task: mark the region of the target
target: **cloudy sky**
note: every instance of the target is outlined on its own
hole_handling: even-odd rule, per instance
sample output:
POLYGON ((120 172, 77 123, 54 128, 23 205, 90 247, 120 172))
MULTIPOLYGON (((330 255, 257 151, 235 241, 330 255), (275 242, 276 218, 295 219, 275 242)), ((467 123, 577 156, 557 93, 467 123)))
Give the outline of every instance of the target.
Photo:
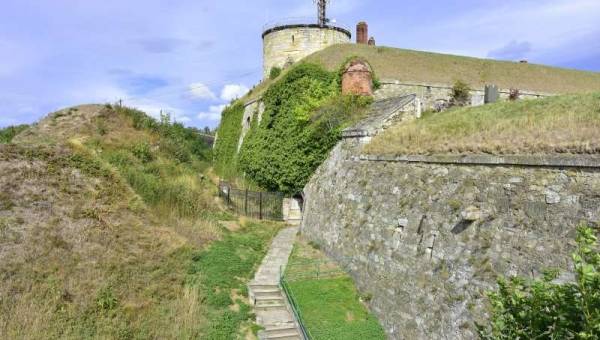
MULTIPOLYGON (((3 0, 0 4, 0 126, 34 122, 49 112, 67 106, 92 102, 105 103, 123 99, 126 104, 140 108, 154 115, 163 110, 169 112, 179 121, 192 126, 217 126, 222 106, 260 81, 262 60, 261 32, 264 24, 286 17, 316 17, 316 9, 310 0, 3 0)), ((600 72, 600 0, 469 0, 450 1, 434 0, 412 1, 390 0, 332 0, 329 16, 349 26, 366 19, 379 45, 508 60, 527 59, 532 62, 600 72)))

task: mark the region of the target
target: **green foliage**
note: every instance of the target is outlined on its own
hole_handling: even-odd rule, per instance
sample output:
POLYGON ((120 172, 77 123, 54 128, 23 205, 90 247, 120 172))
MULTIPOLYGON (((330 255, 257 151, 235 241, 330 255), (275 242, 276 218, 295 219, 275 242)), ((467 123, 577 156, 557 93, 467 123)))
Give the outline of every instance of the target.
POLYGON ((145 142, 141 142, 143 143, 138 143, 132 146, 132 153, 141 161, 145 163, 152 161, 153 157, 153 156, 151 152, 149 143, 145 142))
POLYGON ((231 179, 237 176, 237 148, 242 129, 241 124, 244 112, 244 106, 241 102, 237 102, 225 108, 222 114, 221 122, 218 129, 218 135, 216 143, 214 147, 214 167, 217 173, 224 178, 231 179))
POLYGON ((250 279, 257 266, 266 253, 270 241, 279 228, 270 228, 263 225, 251 223, 239 232, 225 234, 223 239, 214 243, 207 249, 195 255, 189 273, 193 284, 197 283, 206 304, 211 307, 210 324, 203 338, 210 339, 233 339, 238 331, 241 323, 248 320, 252 316, 250 307, 240 300, 232 301, 232 290, 245 291, 246 282, 250 279), (238 312, 228 308, 235 303, 240 307, 238 312))
POLYGON ((242 146, 239 157, 239 168, 261 187, 287 193, 297 193, 302 189, 314 171, 325 159, 328 153, 340 138, 342 128, 350 121, 358 116, 370 100, 354 97, 343 97, 339 95, 339 86, 336 73, 324 71, 320 66, 309 64, 299 64, 292 69, 266 91, 263 97, 265 108, 260 125, 254 120, 242 146))
POLYGON ((464 82, 458 79, 454 84, 451 91, 451 106, 466 106, 469 102, 471 98, 470 93, 470 89, 469 85, 464 82))
POLYGON ((600 338, 600 256, 597 239, 594 230, 588 227, 583 226, 578 229, 577 241, 578 247, 572 257, 575 265, 576 281, 561 284, 553 282, 558 276, 558 271, 547 271, 542 279, 532 280, 516 277, 508 280, 504 279, 499 280, 499 291, 488 294, 492 307, 491 325, 488 330, 480 326, 480 334, 483 339, 596 339, 600 338))
POLYGON ((10 143, 15 136, 29 127, 28 125, 20 125, 16 126, 11 126, 4 128, 0 129, 0 144, 5 144, 10 143))
POLYGON ((274 80, 275 79, 281 74, 282 70, 281 68, 277 67, 272 67, 270 71, 269 78, 270 80, 274 80))
POLYGON ((96 305, 99 311, 108 311, 112 310, 117 307, 118 303, 116 296, 115 296, 111 287, 108 286, 101 289, 98 293, 96 300, 96 305))

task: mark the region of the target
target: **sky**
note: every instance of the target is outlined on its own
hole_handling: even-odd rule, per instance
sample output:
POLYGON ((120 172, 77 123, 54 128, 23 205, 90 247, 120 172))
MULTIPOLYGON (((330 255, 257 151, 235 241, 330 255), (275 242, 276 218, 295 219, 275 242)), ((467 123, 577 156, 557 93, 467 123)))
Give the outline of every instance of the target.
MULTIPOLYGON (((170 113, 175 120, 189 126, 217 127, 224 106, 259 82, 262 76, 262 30, 265 24, 288 18, 306 17, 316 21, 316 7, 311 0, 55 0, 1 0, 0 5, 0 127, 37 121, 48 113, 70 106, 87 103, 107 103, 122 99, 126 105, 139 108, 156 117, 161 111, 170 113)), ((365 20, 378 45, 495 59, 514 60, 526 59, 530 62, 600 72, 600 0, 463 0, 459 1, 331 0, 328 16, 352 29, 358 21, 365 20)))

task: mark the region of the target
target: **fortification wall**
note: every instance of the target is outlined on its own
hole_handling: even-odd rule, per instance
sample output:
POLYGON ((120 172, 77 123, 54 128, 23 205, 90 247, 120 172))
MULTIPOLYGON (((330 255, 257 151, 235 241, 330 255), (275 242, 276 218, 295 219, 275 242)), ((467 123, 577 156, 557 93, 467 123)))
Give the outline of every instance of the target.
POLYGON ((296 62, 313 53, 335 44, 350 43, 351 38, 350 33, 342 29, 331 27, 322 28, 317 25, 312 26, 306 25, 290 25, 290 28, 274 29, 267 31, 263 37, 263 68, 264 78, 268 77, 270 72, 273 67, 278 67, 282 68, 296 62))
MULTIPOLYGON (((449 101, 451 98, 452 85, 428 83, 422 83, 385 79, 381 81, 381 88, 375 94, 375 99, 381 99, 416 93, 421 102, 424 110, 433 109, 438 102, 449 101)), ((471 92, 471 105, 476 106, 483 105, 485 92, 483 88, 479 89, 473 89, 471 92)), ((520 99, 531 99, 542 98, 553 94, 531 91, 522 89, 520 92, 520 99)), ((499 89, 500 100, 508 100, 511 89, 499 89)))
POLYGON ((318 169, 305 189, 305 211, 301 232, 338 261, 347 265, 362 294, 371 297, 370 305, 392 339, 477 339, 475 322, 484 322, 487 316, 485 291, 494 289, 497 275, 513 275, 540 276, 543 270, 550 267, 559 268, 566 272, 560 280, 572 280, 570 254, 573 250, 576 226, 582 221, 597 225, 600 221, 600 158, 496 157, 402 157, 398 158, 360 157, 358 139, 345 139, 332 152, 328 160, 318 169))

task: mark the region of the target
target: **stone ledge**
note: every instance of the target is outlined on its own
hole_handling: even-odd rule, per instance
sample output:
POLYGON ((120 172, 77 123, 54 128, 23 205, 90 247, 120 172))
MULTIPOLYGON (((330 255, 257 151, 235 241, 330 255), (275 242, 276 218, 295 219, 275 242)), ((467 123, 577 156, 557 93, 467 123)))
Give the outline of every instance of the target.
POLYGON ((448 164, 465 165, 486 165, 499 166, 503 165, 512 166, 541 167, 555 167, 562 168, 566 167, 575 168, 593 168, 600 169, 600 156, 582 156, 574 155, 570 156, 548 155, 508 155, 500 156, 479 154, 481 155, 415 155, 393 156, 365 155, 353 156, 351 160, 360 161, 395 162, 414 163, 448 164))

